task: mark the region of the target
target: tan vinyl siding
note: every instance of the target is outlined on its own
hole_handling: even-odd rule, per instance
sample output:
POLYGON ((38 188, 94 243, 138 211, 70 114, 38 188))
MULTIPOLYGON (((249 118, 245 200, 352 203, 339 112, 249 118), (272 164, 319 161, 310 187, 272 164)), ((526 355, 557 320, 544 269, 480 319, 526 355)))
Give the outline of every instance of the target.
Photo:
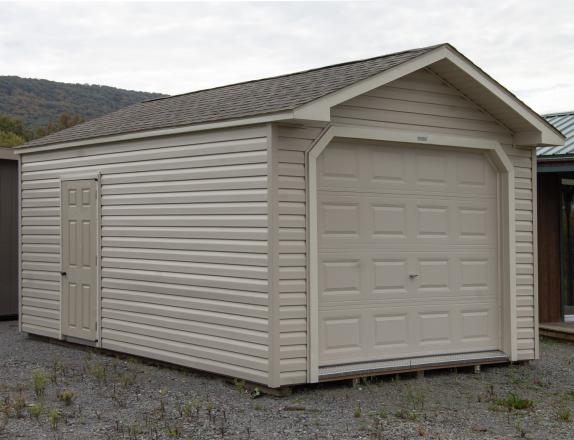
MULTIPOLYGON (((60 176, 101 172, 101 347, 149 357, 255 381, 267 383, 268 373, 268 247, 267 140, 265 127, 261 126, 186 135, 26 155, 22 159, 22 259, 23 331, 59 337, 60 279, 60 176)), ((297 212, 286 206, 285 216, 297 216, 297 212)))
POLYGON ((505 146, 505 151, 514 165, 515 173, 515 220, 516 242, 516 278, 517 338, 518 360, 529 360, 537 357, 536 348, 536 324, 534 268, 534 233, 533 210, 534 206, 533 175, 536 171, 533 167, 531 149, 505 146))
POLYGON ((280 381, 282 385, 307 382, 307 255, 306 218, 306 161, 305 154, 310 148, 314 140, 320 135, 322 128, 318 126, 296 126, 284 125, 276 127, 278 159, 279 248, 279 263, 280 279, 279 283, 280 309, 280 381))
POLYGON ((437 133, 493 139, 506 143, 512 143, 512 133, 488 114, 468 100, 455 89, 442 81, 437 75, 427 70, 419 70, 402 78, 368 92, 334 107, 331 112, 333 122, 348 125, 357 125, 409 130, 419 133, 437 133))

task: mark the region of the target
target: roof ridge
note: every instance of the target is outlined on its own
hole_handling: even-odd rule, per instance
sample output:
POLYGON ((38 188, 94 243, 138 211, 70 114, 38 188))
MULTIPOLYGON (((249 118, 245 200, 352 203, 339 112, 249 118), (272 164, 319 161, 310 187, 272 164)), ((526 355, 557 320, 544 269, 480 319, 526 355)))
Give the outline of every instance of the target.
POLYGON ((155 98, 142 101, 140 103, 144 103, 191 95, 197 93, 220 89, 228 87, 259 82, 272 79, 282 78, 307 73, 335 67, 364 62, 381 58, 386 58, 397 55, 420 51, 434 49, 443 46, 449 45, 449 43, 441 43, 439 44, 424 47, 405 50, 383 55, 375 56, 362 59, 343 62, 299 71, 295 72, 251 80, 244 81, 192 91, 179 94, 155 98))

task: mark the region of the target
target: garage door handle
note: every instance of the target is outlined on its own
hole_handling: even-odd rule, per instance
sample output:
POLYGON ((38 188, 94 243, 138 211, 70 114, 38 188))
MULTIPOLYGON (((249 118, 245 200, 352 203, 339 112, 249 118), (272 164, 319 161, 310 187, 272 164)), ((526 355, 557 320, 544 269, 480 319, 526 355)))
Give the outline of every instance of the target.
POLYGON ((409 278, 414 279, 420 276, 418 275, 420 274, 411 273, 413 274, 409 274, 409 278))
POLYGON ((67 276, 67 272, 63 271, 60 272, 61 276, 67 276))

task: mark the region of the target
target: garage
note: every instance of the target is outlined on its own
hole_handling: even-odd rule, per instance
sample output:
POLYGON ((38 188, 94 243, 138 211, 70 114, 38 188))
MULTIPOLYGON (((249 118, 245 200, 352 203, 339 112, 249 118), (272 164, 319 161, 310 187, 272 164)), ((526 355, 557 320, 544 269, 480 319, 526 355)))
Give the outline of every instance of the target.
POLYGON ((562 144, 563 135, 449 44, 444 44, 143 102, 18 147, 20 158, 20 327, 23 332, 149 358, 262 384, 272 388, 394 372, 533 360, 539 357, 535 147, 562 144), (76 239, 78 222, 84 224, 82 240, 76 239))
POLYGON ((500 299, 498 253, 497 171, 486 154, 474 151, 410 146, 386 143, 333 142, 319 156, 317 170, 319 245, 319 312, 320 366, 419 356, 487 351, 500 349, 500 299))

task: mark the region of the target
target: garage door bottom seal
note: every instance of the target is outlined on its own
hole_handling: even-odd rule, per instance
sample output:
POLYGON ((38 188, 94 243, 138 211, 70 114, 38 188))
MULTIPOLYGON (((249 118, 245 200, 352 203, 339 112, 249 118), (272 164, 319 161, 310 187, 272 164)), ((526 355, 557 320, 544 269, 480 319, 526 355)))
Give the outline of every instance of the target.
POLYGON ((426 356, 380 361, 375 361, 320 367, 319 370, 319 381, 335 380, 345 377, 356 376, 382 374, 413 370, 418 370, 442 368, 479 364, 500 363, 508 362, 508 356, 503 352, 496 350, 489 351, 455 354, 426 356))

